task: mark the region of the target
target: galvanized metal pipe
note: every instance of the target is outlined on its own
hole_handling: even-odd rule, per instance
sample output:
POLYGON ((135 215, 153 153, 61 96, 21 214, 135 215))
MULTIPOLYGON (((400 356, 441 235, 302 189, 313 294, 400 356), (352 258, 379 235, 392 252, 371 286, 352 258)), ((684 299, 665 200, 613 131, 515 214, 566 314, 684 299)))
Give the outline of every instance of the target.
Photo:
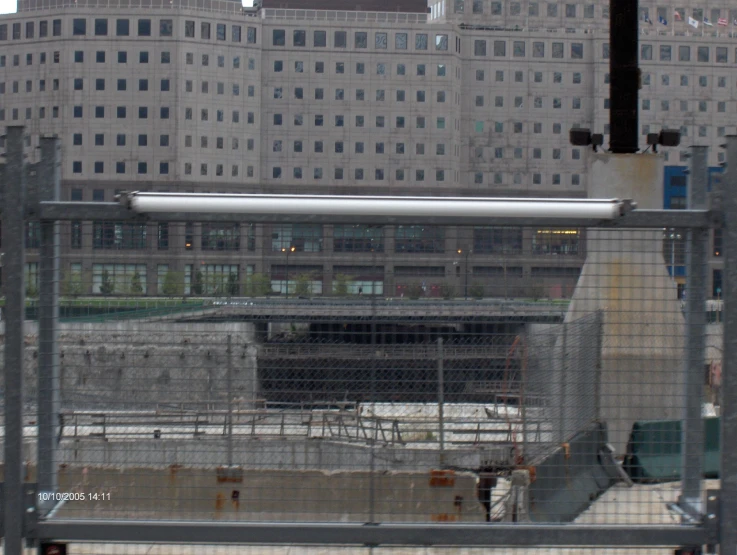
POLYGON ((737 325, 737 135, 727 136, 727 165, 722 198, 725 221, 723 230, 724 260, 724 282, 722 288, 724 303, 723 351, 722 372, 722 395, 720 411, 721 427, 721 462, 720 466, 721 488, 719 506, 720 553, 737 553, 737 525, 734 517, 737 513, 737 325))
MULTIPOLYGON (((702 415, 703 389, 703 367, 705 356, 705 335, 706 316, 704 308, 706 299, 705 291, 707 280, 707 248, 709 237, 709 229, 692 229, 687 232, 687 272, 688 285, 686 319, 686 351, 683 364, 684 380, 684 405, 682 443, 683 462, 681 507, 690 514, 698 518, 703 512, 703 505, 701 489, 703 474, 704 430, 702 415)), ((692 146, 688 193, 689 197, 689 209, 705 209, 707 204, 708 167, 707 163, 708 149, 704 146, 692 146)))
POLYGON ((23 404, 25 291, 25 252, 24 245, 26 181, 26 165, 24 157, 24 126, 13 126, 7 128, 5 182, 5 201, 8 206, 14 206, 15 210, 6 210, 3 217, 4 237, 6 244, 13 246, 5 251, 3 268, 6 279, 5 325, 5 364, 4 403, 5 407, 4 438, 5 459, 4 464, 4 555, 23 555, 24 494, 23 489, 23 404))

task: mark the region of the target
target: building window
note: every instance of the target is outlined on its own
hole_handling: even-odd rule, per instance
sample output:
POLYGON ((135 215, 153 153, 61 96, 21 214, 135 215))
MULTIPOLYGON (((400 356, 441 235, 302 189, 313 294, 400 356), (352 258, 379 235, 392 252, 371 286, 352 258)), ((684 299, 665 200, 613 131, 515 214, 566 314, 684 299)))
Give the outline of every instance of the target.
POLYGON ((712 272, 712 297, 718 299, 722 297, 723 270, 719 269, 714 269, 712 272))
POLYGON ((118 294, 146 294, 147 290, 146 269, 146 264, 93 264, 92 269, 92 289, 93 293, 105 295, 118 294))
POLYGON ((25 223, 25 248, 32 249, 36 249, 40 248, 40 239, 41 229, 39 221, 30 221, 25 223))
POLYGON ((72 221, 71 224, 71 245, 70 245, 72 249, 78 249, 82 248, 82 222, 78 221, 72 221))
MULTIPOLYGON (((323 247, 323 229, 321 224, 285 224, 272 226, 272 251, 277 252, 294 247, 296 252, 321 252, 323 247)), ((342 170, 341 177, 337 177, 336 171, 336 179, 342 178, 342 170)))
POLYGON ((533 230, 532 241, 532 253, 535 255, 579 255, 580 237, 580 230, 552 229, 539 229, 533 230))
POLYGON ((146 236, 147 224, 115 222, 93 222, 93 249, 102 249, 139 250, 146 248, 146 236))
POLYGON ((82 36, 86 35, 86 19, 73 19, 73 36, 82 36))
POLYGON ((334 252, 384 252, 384 247, 383 237, 385 229, 381 226, 359 224, 355 225, 334 225, 334 252))
POLYGON ((444 253, 445 229, 442 227, 428 226, 397 226, 395 234, 395 252, 400 253, 444 253))
POLYGON ((473 231, 473 252, 479 254, 522 254, 522 230, 518 228, 506 227, 475 227, 473 231))
POLYGON ((130 23, 128 19, 116 19, 116 36, 129 36, 130 32, 130 23))
POLYGON ((108 36, 108 19, 95 19, 94 24, 95 36, 108 36))
POLYGON ((202 250, 239 250, 240 246, 240 225, 237 223, 203 223, 202 227, 201 246, 202 250))
POLYGON ((173 33, 173 20, 169 19, 162 19, 159 23, 159 29, 160 36, 165 37, 171 37, 173 33))

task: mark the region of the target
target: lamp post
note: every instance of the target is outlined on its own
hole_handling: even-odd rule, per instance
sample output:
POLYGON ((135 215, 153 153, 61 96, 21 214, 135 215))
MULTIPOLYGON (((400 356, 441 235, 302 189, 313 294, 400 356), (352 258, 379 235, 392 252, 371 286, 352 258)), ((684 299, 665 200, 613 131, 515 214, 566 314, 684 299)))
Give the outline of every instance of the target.
POLYGON ((464 300, 468 300, 468 258, 472 251, 470 249, 466 251, 460 248, 456 251, 460 255, 465 255, 465 266, 464 289, 464 300))
POLYGON ((296 246, 292 246, 288 247, 282 247, 281 251, 286 254, 286 299, 290 298, 289 297, 289 254, 296 251, 296 246))

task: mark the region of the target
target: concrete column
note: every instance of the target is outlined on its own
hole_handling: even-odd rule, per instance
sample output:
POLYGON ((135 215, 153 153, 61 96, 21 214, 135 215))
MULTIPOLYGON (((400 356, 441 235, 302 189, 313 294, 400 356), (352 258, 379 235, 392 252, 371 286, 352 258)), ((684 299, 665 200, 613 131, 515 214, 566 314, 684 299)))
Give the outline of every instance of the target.
MULTIPOLYGON (((587 235, 587 257, 565 320, 570 322, 599 310, 603 311, 600 406, 602 419, 608 423, 609 440, 618 454, 624 454, 633 423, 639 420, 677 419, 682 416, 682 375, 680 364, 683 359, 684 323, 675 282, 670 278, 662 252, 662 231, 620 229, 608 231, 589 231, 587 235)), ((589 198, 632 198, 640 208, 662 209, 663 187, 663 160, 660 155, 591 153, 589 198)))

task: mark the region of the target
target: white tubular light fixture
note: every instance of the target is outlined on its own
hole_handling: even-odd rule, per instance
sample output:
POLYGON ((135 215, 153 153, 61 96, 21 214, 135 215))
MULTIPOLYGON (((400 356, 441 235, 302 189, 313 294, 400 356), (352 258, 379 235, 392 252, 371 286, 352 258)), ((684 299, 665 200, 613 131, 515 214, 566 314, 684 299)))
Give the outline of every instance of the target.
POLYGON ((139 213, 212 213, 309 216, 328 215, 392 217, 430 217, 435 216, 460 217, 573 219, 577 218, 611 220, 618 218, 632 206, 632 202, 618 199, 556 199, 500 198, 418 197, 379 197, 292 195, 206 194, 131 192, 121 198, 133 211, 139 213))

